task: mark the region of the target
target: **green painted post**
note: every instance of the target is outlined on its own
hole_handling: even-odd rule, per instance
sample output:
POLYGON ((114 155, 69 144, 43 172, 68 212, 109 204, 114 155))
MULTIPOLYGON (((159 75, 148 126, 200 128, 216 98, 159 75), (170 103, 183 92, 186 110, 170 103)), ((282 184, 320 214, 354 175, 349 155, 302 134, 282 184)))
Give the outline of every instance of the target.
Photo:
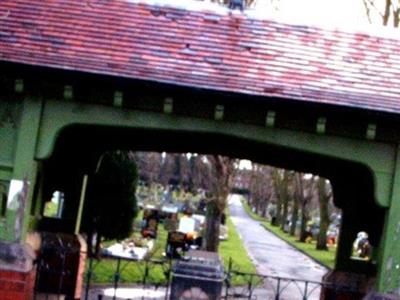
POLYGON ((24 99, 23 104, 20 122, 19 122, 14 164, 14 169, 12 177, 15 180, 23 180, 28 184, 28 188, 24 206, 23 224, 22 226, 20 242, 24 242, 26 237, 30 220, 30 214, 33 192, 33 188, 35 184, 37 169, 37 164, 35 161, 36 148, 41 118, 42 108, 42 101, 37 99, 24 99))
POLYGON ((86 193, 87 183, 88 179, 88 175, 84 175, 82 185, 80 199, 78 211, 76 221, 74 234, 75 233, 76 235, 80 233, 79 232, 81 223, 83 209, 86 193))
POLYGON ((13 102, 0 101, 0 142, 1 140, 0 149, 0 180, 9 182, 12 178, 14 163, 15 151, 17 135, 17 126, 19 122, 19 112, 22 106, 21 103, 15 101, 13 102))
POLYGON ((400 294, 400 146, 398 146, 393 179, 392 184, 392 193, 390 201, 390 206, 386 217, 384 231, 381 244, 379 256, 379 265, 377 285, 378 291, 383 292, 392 292, 394 291, 400 294))

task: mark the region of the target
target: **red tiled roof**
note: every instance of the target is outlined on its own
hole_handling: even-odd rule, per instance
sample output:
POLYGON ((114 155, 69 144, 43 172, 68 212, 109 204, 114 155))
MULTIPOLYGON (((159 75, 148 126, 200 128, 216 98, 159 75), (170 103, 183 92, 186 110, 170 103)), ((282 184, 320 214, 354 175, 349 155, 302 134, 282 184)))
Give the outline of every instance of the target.
POLYGON ((147 4, 143 2, 94 0, 1 0, 0 5, 0 60, 139 79, 217 90, 278 97, 358 107, 381 111, 400 112, 400 39, 374 36, 363 33, 347 33, 342 31, 292 25, 249 17, 241 13, 217 12, 179 8, 168 5, 147 4))

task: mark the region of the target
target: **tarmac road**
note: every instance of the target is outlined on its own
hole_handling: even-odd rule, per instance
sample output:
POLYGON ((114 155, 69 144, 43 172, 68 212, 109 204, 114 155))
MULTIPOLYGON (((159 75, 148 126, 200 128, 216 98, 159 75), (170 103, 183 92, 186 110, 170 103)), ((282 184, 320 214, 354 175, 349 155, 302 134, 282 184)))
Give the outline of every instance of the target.
MULTIPOLYGON (((258 273, 270 276, 275 276, 303 280, 321 282, 323 276, 328 270, 271 233, 264 228, 256 221, 251 218, 245 211, 240 201, 240 195, 231 195, 229 199, 229 203, 231 219, 243 241, 246 249, 255 264, 258 273)), ((301 293, 304 289, 304 283, 296 283, 292 282, 285 289, 282 295, 281 299, 287 299, 291 300, 302 299, 301 293)), ((307 299, 319 299, 319 288, 315 285, 309 284, 308 290, 316 288, 307 299)), ((277 280, 269 280, 268 287, 276 289, 277 284, 277 280)), ((283 281, 279 284, 281 289, 290 282, 283 281)))

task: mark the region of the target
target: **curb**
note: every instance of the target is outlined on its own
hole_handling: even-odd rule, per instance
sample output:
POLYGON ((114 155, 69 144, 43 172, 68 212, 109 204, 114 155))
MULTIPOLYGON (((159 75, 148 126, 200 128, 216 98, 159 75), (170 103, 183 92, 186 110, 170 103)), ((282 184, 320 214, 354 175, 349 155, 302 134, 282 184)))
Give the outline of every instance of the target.
POLYGON ((296 250, 300 252, 308 257, 313 261, 318 264, 321 265, 330 271, 334 269, 324 263, 313 257, 303 250, 298 248, 291 243, 287 241, 274 232, 272 231, 263 224, 262 223, 260 220, 258 220, 248 213, 243 204, 242 202, 242 204, 243 208, 247 215, 252 219, 257 222, 266 230, 296 250))
POLYGON ((264 224, 260 223, 261 226, 266 230, 275 236, 289 245, 296 250, 300 252, 308 257, 316 263, 323 266, 324 267, 330 271, 333 270, 332 268, 324 263, 313 257, 303 250, 296 247, 291 243, 287 241, 265 226, 264 224))

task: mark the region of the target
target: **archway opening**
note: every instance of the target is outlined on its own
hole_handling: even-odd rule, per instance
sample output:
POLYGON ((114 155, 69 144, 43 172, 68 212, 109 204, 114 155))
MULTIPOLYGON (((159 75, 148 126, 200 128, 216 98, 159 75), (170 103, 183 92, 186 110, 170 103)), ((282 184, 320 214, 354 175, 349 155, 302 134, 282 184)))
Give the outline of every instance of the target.
MULTIPOLYGON (((43 161, 41 170, 43 179, 37 189, 42 189, 39 194, 43 195, 43 199, 48 199, 56 189, 63 192, 65 198, 62 222, 54 222, 54 220, 43 220, 38 228, 49 230, 47 228, 57 231, 73 232, 79 204, 83 176, 87 174, 92 175, 102 154, 106 151, 121 149, 137 151, 149 151, 173 153, 189 153, 216 154, 241 159, 246 159, 256 163, 292 170, 299 172, 317 174, 328 179, 332 185, 335 206, 342 209, 341 232, 334 270, 365 275, 371 277, 376 276, 376 258, 372 252, 370 260, 353 260, 353 241, 358 232, 365 231, 369 233, 369 242, 375 250, 379 245, 383 224, 384 210, 377 205, 374 196, 374 182, 370 171, 364 166, 356 163, 294 150, 286 148, 225 135, 183 131, 150 130, 87 126, 72 126, 63 130, 59 136, 51 157, 43 161)), ((39 212, 33 207, 33 213, 39 212)), ((36 207, 41 206, 37 202, 36 207)))

